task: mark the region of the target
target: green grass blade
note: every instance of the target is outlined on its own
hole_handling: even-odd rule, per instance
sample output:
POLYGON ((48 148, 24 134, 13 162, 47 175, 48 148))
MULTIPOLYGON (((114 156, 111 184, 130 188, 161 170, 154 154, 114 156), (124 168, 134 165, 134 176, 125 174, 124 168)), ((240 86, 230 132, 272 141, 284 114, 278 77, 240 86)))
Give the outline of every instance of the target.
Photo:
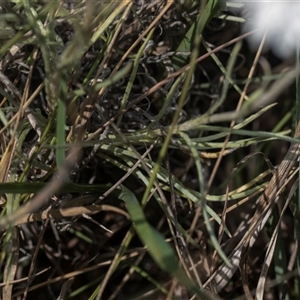
POLYGON ((179 265, 179 263, 172 248, 165 240, 163 236, 150 225, 147 221, 139 203, 134 195, 130 190, 123 186, 121 186, 121 192, 119 198, 123 200, 126 203, 128 211, 132 219, 136 231, 143 244, 147 246, 149 253, 153 259, 161 269, 167 272, 178 279, 190 292, 196 293, 204 299, 209 299, 209 296, 198 288, 196 286, 187 276, 183 270, 179 265))
POLYGON ((56 142, 57 146, 56 151, 56 163, 58 168, 61 168, 65 163, 66 156, 65 155, 65 147, 61 146, 65 144, 65 136, 66 116, 66 103, 61 99, 59 99, 58 104, 57 113, 56 134, 56 142))

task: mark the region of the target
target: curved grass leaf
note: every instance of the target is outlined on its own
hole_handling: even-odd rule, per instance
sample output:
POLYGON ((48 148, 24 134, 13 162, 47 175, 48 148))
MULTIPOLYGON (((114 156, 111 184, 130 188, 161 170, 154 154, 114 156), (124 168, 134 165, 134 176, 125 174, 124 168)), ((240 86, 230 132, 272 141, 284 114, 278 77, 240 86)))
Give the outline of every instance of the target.
POLYGON ((128 211, 131 217, 134 224, 134 227, 140 239, 144 245, 148 247, 149 253, 158 266, 163 270, 167 272, 178 279, 180 283, 184 285, 190 292, 198 294, 203 299, 212 299, 211 297, 199 289, 187 276, 184 271, 180 266, 178 261, 172 248, 165 240, 163 236, 154 228, 148 223, 146 219, 143 211, 139 203, 134 195, 130 190, 123 186, 121 186, 121 191, 119 198, 123 200, 126 203, 128 211))

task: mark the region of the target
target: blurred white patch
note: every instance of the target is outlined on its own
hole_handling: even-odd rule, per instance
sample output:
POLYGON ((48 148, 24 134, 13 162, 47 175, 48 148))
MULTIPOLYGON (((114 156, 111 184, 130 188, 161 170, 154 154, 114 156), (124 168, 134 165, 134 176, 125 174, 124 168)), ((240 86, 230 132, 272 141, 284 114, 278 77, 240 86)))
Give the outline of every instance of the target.
POLYGON ((240 1, 236 0, 235 2, 244 3, 247 10, 250 10, 251 18, 245 23, 244 30, 246 32, 257 29, 260 29, 249 37, 249 39, 253 47, 257 47, 261 41, 264 34, 267 30, 266 46, 274 51, 279 57, 284 58, 289 57, 296 52, 297 43, 300 43, 300 1, 275 1, 277 0, 269 1, 240 1))

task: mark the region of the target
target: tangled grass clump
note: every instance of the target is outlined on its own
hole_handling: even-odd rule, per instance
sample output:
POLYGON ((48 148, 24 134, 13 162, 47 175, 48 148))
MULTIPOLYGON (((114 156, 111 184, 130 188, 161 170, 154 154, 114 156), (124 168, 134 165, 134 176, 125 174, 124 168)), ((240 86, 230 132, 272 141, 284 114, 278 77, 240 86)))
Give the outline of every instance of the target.
MULTIPOLYGON (((0 124, 1 266, 3 299, 39 298, 50 299, 214 299, 221 297, 233 299, 243 294, 243 290, 255 290, 264 259, 257 249, 266 247, 277 222, 283 222, 275 212, 269 225, 253 248, 246 252, 247 275, 240 278, 236 270, 229 279, 222 276, 222 264, 231 266, 230 255, 243 236, 244 219, 253 216, 255 200, 265 187, 272 172, 270 160, 279 163, 286 149, 286 142, 296 142, 289 135, 294 111, 288 87, 297 72, 291 62, 282 62, 270 52, 262 54, 260 48, 253 57, 243 39, 251 33, 241 34, 240 24, 246 20, 244 14, 230 3, 215 0, 201 1, 162 0, 154 1, 53 1, 47 2, 18 0, 1 4, 0 39, 0 124), (274 142, 283 150, 275 154, 270 149, 274 142), (273 102, 286 89, 276 108, 273 102)), ((296 268, 279 259, 282 255, 287 261, 291 256, 288 247, 294 247, 294 237, 288 234, 285 247, 278 236, 278 247, 273 257, 274 271, 267 274, 268 284, 263 292, 273 294, 273 300, 280 292, 271 286, 275 279, 279 285, 287 275, 289 279, 280 288, 292 283, 296 268)), ((297 215, 294 210, 292 218, 287 211, 284 234, 292 228, 297 215)), ((290 295, 297 292, 290 288, 290 295)))

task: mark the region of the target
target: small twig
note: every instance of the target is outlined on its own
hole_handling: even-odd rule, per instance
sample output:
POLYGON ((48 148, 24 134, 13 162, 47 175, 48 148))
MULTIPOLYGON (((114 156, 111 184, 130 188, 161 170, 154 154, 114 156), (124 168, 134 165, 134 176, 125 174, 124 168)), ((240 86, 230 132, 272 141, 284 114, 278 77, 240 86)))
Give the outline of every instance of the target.
POLYGON ((52 209, 48 211, 33 213, 26 214, 15 220, 14 225, 18 225, 26 223, 46 220, 50 219, 54 219, 58 220, 62 218, 72 217, 86 214, 87 215, 95 214, 104 211, 111 211, 122 215, 129 219, 129 215, 123 210, 113 206, 109 205, 90 205, 88 206, 81 206, 64 208, 56 209, 52 209))

